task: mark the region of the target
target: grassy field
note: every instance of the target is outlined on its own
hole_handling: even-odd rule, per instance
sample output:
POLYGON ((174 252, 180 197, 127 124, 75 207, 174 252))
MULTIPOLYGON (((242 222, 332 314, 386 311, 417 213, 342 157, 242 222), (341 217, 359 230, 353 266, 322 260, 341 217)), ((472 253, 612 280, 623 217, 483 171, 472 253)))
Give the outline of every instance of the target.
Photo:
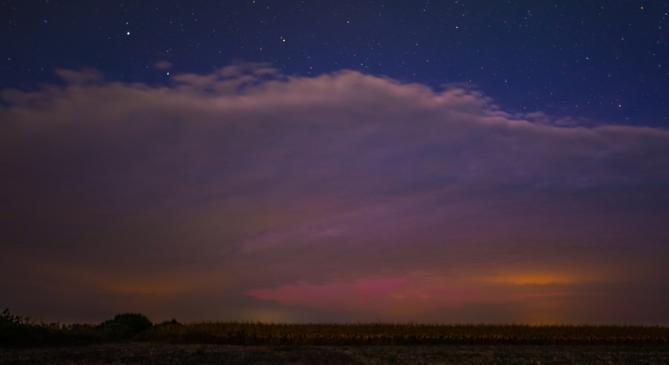
POLYGON ((140 314, 123 314, 97 325, 68 325, 35 323, 5 311, 0 318, 0 364, 259 364, 529 364, 669 364, 669 327, 615 326, 536 326, 514 325, 437 325, 415 324, 278 324, 213 322, 182 324, 176 321, 154 324, 140 314))
POLYGON ((250 323, 196 323, 187 325, 171 324, 157 326, 141 334, 136 338, 154 342, 226 344, 231 345, 299 345, 304 346, 325 345, 334 346, 399 345, 502 345, 506 344, 519 345, 669 345, 669 327, 613 326, 536 326, 514 325, 436 325, 414 324, 350 324, 346 325, 326 324, 272 324, 250 323))
POLYGON ((669 327, 651 326, 539 326, 517 325, 441 325, 419 324, 274 324, 243 322, 209 322, 182 324, 174 320, 155 324, 141 314, 125 313, 98 325, 74 324, 69 325, 36 323, 5 311, 0 316, 0 347, 25 347, 69 345, 127 341, 181 344, 207 344, 277 346, 326 346, 417 345, 644 345, 669 346, 669 327))

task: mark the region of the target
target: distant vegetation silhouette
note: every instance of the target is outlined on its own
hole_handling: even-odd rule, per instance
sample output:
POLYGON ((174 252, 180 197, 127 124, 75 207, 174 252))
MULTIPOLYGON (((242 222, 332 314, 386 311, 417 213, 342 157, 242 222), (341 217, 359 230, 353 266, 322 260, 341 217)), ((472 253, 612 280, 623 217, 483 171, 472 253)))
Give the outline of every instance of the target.
POLYGON ((97 326, 96 330, 100 332, 104 338, 115 339, 126 339, 131 338, 142 332, 147 331, 153 328, 153 324, 147 317, 142 314, 136 313, 125 313, 117 315, 112 319, 106 321, 97 326))
POLYGON ((454 344, 490 345, 513 344, 547 345, 594 344, 621 345, 669 345, 669 327, 655 326, 571 326, 549 325, 541 326, 519 325, 463 325, 395 324, 374 323, 370 324, 275 324, 244 322, 207 322, 182 324, 175 320, 154 324, 144 314, 134 313, 120 314, 98 325, 81 324, 35 323, 24 317, 11 314, 7 309, 0 314, 0 347, 18 347, 83 345, 96 343, 133 341, 144 342, 219 344, 238 345, 431 345, 454 344))

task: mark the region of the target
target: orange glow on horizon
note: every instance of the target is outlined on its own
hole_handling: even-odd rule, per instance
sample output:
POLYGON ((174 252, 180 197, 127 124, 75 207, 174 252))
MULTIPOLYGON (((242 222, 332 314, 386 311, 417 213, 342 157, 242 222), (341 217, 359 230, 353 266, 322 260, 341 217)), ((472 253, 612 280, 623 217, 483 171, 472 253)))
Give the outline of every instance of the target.
POLYGON ((489 282, 500 284, 527 285, 561 285, 572 284, 584 281, 580 275, 563 273, 547 273, 529 273, 509 274, 492 277, 489 282))

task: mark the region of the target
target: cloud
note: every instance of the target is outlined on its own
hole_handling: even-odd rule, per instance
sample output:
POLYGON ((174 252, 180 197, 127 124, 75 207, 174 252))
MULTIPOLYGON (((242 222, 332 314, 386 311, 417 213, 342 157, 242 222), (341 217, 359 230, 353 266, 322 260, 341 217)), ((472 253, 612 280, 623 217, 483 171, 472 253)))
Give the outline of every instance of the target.
POLYGON ((377 320, 473 320, 485 314, 490 321, 546 319, 560 307, 560 321, 579 321, 595 315, 601 321, 669 321, 669 313, 657 307, 642 318, 630 308, 592 299, 589 292, 631 303, 623 294, 644 287, 644 297, 657 303, 668 303, 669 278, 662 268, 668 257, 669 177, 669 132, 663 129, 614 125, 582 125, 578 117, 557 120, 541 112, 522 115, 508 113, 483 93, 451 85, 441 90, 348 70, 312 77, 285 75, 266 64, 236 64, 205 74, 174 74, 172 84, 159 86, 106 80, 96 71, 58 71, 66 83, 32 91, 4 90, 0 93, 0 167, 4 173, 0 228, 3 251, 0 286, 12 288, 7 300, 38 316, 77 317, 68 307, 73 300, 100 306, 88 296, 102 292, 116 303, 89 315, 93 319, 133 303, 159 315, 189 319, 253 319, 254 315, 291 320, 364 320, 374 307, 377 320), (346 299, 373 281, 407 280, 424 291, 401 290, 407 303, 400 312, 384 292, 368 291, 379 303, 366 308, 354 300, 335 307, 319 305, 316 298, 339 293, 346 299), (450 282, 465 292, 453 303, 446 294, 429 305, 410 308, 414 295, 441 291, 436 283, 450 282), (56 312, 33 305, 34 299, 70 286, 77 288, 54 296, 56 312), (544 285, 532 285, 531 277, 555 286, 569 296, 528 300, 546 290, 544 285), (286 301, 284 293, 303 293, 301 301, 286 301), (502 295, 510 284, 518 292, 512 296, 502 295), (24 263, 39 262, 25 275, 24 263), (172 301, 150 300, 169 294, 172 301), (82 284, 77 277, 99 278, 82 284), (443 307, 457 314, 443 317, 443 307), (598 280, 580 280, 595 273, 598 280))
POLYGON ((56 70, 56 74, 65 82, 72 85, 94 83, 101 82, 103 79, 103 75, 97 70, 88 68, 80 71, 76 71, 65 69, 60 69, 56 70))
POLYGON ((158 70, 168 70, 172 68, 173 66, 173 64, 171 62, 163 60, 162 60, 160 61, 159 61, 154 64, 154 68, 158 70))

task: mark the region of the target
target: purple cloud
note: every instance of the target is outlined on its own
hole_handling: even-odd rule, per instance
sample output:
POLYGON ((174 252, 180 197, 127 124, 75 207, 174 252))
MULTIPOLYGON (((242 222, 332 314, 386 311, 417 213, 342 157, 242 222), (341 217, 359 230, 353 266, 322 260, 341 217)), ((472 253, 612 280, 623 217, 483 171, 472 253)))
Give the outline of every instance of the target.
POLYGON ((192 319, 264 319, 297 321, 360 320, 621 322, 669 323, 669 277, 663 267, 669 256, 669 232, 665 227, 669 212, 669 132, 663 129, 614 125, 582 126, 577 118, 556 120, 542 113, 510 114, 482 93, 454 86, 441 90, 347 70, 313 77, 284 75, 266 64, 237 64, 206 74, 175 74, 169 87, 107 81, 96 71, 58 71, 65 83, 32 91, 2 90, 0 152, 2 183, 0 282, 8 305, 39 318, 96 320, 125 309, 142 310, 156 317, 192 319), (320 298, 342 297, 333 308, 320 298), (641 314, 637 305, 657 302, 641 314))

